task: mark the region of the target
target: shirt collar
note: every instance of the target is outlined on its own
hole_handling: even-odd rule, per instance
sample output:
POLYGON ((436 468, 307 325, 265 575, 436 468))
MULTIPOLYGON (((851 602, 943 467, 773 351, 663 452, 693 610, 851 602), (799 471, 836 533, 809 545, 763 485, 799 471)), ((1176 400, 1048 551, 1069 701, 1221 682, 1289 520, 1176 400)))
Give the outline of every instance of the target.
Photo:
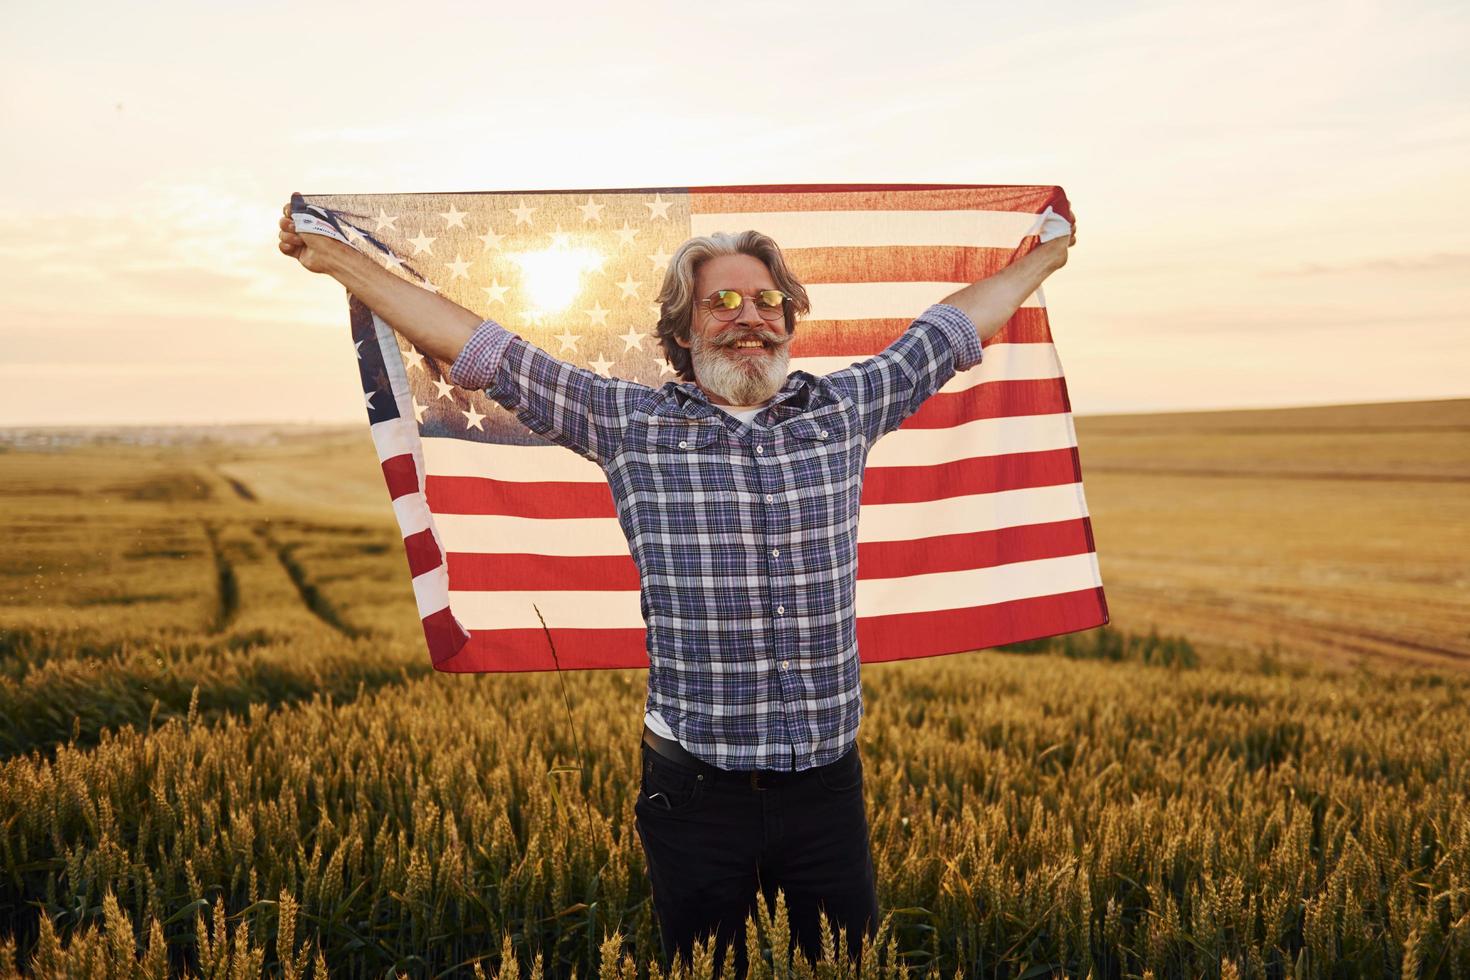
MULTIPOLYGON (((812 388, 818 378, 805 371, 797 370, 790 373, 780 389, 763 410, 769 410, 780 404, 789 402, 788 408, 805 409, 809 402, 812 388)), ((703 390, 696 383, 670 381, 663 386, 670 394, 675 406, 681 408, 687 417, 697 417, 712 413, 714 407, 703 390)))

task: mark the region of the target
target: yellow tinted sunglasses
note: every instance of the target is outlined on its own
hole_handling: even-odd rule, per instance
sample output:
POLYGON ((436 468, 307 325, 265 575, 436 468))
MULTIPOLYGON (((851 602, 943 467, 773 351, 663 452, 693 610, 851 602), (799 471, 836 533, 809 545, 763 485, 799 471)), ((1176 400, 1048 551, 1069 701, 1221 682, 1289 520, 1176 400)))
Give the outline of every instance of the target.
MULTIPOLYGON (((711 294, 703 303, 717 320, 728 321, 735 319, 743 308, 747 297, 735 290, 721 289, 711 294)), ((760 290, 753 297, 748 297, 754 302, 756 310, 763 319, 772 320, 780 318, 784 312, 784 303, 788 297, 783 291, 775 289, 760 290)))

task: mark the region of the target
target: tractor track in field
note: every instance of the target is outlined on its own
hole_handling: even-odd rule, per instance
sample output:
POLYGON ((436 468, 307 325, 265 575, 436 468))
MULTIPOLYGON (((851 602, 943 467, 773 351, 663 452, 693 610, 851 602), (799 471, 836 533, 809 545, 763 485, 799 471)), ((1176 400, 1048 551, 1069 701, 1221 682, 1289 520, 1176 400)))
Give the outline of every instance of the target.
POLYGON ((217 526, 208 522, 201 522, 212 554, 215 569, 216 587, 216 600, 214 614, 207 631, 213 636, 224 632, 239 611, 239 584, 232 564, 220 546, 217 526))
POLYGON ((295 588, 304 606, 323 623, 342 635, 351 638, 357 638, 367 634, 343 620, 339 611, 325 597, 311 581, 304 567, 293 557, 296 545, 279 543, 265 524, 256 524, 253 529, 257 536, 275 556, 295 588))

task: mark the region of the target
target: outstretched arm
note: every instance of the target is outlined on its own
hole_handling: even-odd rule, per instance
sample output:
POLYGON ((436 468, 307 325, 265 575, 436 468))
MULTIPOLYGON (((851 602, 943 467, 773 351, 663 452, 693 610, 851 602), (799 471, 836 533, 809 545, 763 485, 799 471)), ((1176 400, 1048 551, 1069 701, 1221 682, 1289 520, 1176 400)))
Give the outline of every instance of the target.
POLYGON ((870 445, 913 414, 958 371, 971 368, 982 360, 981 342, 998 332, 1026 299, 1050 273, 1065 264, 1069 245, 1075 242, 1075 227, 1062 223, 1061 228, 1028 255, 994 275, 959 290, 927 309, 903 334, 881 353, 828 376, 829 380, 848 395, 859 408, 864 433, 870 445))
POLYGON ((279 248, 282 253, 295 258, 309 271, 330 275, 399 333, 410 340, 417 349, 444 363, 452 363, 483 321, 482 317, 442 296, 425 289, 395 275, 352 247, 325 235, 296 233, 289 202, 280 221, 279 248))
POLYGON ((1027 297, 1033 293, 1050 274, 1066 264, 1069 246, 1076 241, 1075 222, 1070 233, 1043 243, 1023 258, 993 275, 969 285, 940 301, 963 311, 972 321, 982 342, 987 341, 1007 323, 1027 297))
POLYGON ((280 222, 280 250, 311 271, 329 274, 422 352, 449 366, 446 379, 457 386, 482 390, 534 432, 601 464, 615 453, 631 415, 652 390, 633 382, 603 376, 555 358, 503 327, 431 291, 397 277, 337 237, 336 229, 319 217, 308 214, 299 233, 288 202, 280 222), (306 231, 308 227, 321 228, 322 234, 306 231))

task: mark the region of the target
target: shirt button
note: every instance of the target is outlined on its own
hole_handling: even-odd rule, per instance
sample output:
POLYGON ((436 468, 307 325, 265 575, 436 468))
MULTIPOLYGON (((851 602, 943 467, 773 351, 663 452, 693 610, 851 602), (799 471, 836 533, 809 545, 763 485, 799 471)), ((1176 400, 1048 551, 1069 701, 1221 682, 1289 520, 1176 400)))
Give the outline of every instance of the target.
POLYGON ((683 449, 687 448, 687 441, 679 441, 679 448, 683 449))
POLYGON ((773 502, 774 498, 772 494, 765 494, 765 501, 769 503, 773 502))
POLYGON ((774 548, 771 553, 773 557, 779 557, 780 553, 780 548, 774 548))
POLYGON ((776 611, 778 615, 784 615, 784 605, 778 605, 776 611))
POLYGON ((759 445, 755 447, 757 453, 763 453, 764 449, 764 445, 759 445))
POLYGON ((821 430, 820 437, 824 439, 828 437, 828 430, 821 430))
POLYGON ((783 669, 789 668, 789 661, 782 661, 781 665, 783 669))

